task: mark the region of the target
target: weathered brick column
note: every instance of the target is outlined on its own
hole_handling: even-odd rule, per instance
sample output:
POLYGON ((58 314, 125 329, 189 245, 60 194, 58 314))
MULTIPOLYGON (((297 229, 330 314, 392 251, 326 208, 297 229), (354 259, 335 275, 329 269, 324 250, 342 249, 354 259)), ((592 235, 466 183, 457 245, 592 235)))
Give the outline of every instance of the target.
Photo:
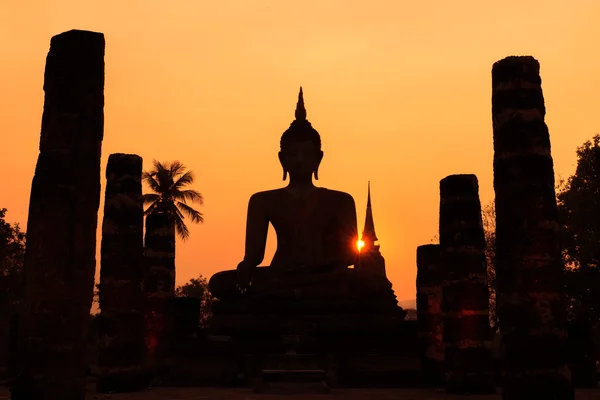
POLYGON ((85 343, 93 292, 95 269, 97 215, 100 197, 100 162, 104 120, 104 36, 100 33, 73 30, 52 37, 47 58, 44 80, 45 99, 41 130, 40 151, 32 184, 27 229, 27 244, 25 260, 25 289, 21 328, 19 376, 12 389, 12 398, 77 400, 85 397, 85 343))
POLYGON ((175 228, 172 217, 167 213, 155 212, 146 216, 146 230, 144 248, 144 252, 146 276, 145 287, 146 293, 151 297, 169 298, 174 297, 175 285, 175 228))
POLYGON ((148 359, 151 364, 156 364, 168 354, 168 341, 171 333, 172 317, 170 310, 172 306, 171 300, 174 296, 175 286, 175 228, 172 217, 168 213, 154 212, 146 216, 146 230, 144 248, 144 285, 147 302, 145 321, 146 321, 146 342, 148 359))
POLYGON ((503 399, 530 399, 534 398, 573 399, 574 394, 567 362, 567 319, 566 304, 562 286, 564 281, 560 247, 558 237, 557 209, 554 185, 553 161, 551 156, 549 132, 544 120, 545 108, 538 61, 531 57, 509 57, 494 63, 492 70, 492 110, 494 141, 494 179, 496 215, 496 261, 499 322, 505 351, 503 389, 503 399))
POLYGON ((97 391, 104 393, 140 391, 146 388, 143 366, 145 354, 145 338, 143 278, 143 210, 141 177, 142 173, 142 158, 136 155, 124 154, 111 154, 108 160, 106 171, 107 182, 105 195, 104 218, 102 227, 101 264, 99 303, 101 311, 99 318, 98 358, 99 374, 97 382, 97 391))
POLYGON ((449 393, 496 393, 491 349, 491 331, 489 321, 489 290, 487 282, 487 267, 485 255, 485 242, 478 191, 478 182, 475 175, 452 175, 440 180, 440 208, 439 231, 443 273, 443 338, 445 349, 446 371, 446 388, 449 393))
POLYGON ((176 297, 171 300, 173 304, 172 310, 173 314, 172 319, 172 343, 171 352, 175 354, 187 354, 189 351, 189 345, 191 341, 197 340, 197 335, 199 331, 201 311, 201 299, 192 297, 176 297))
POLYGON ((18 369, 18 363, 19 329, 19 313, 12 313, 10 317, 8 333, 8 340, 7 363, 7 377, 10 381, 16 377, 18 369))
POLYGON ((441 251, 439 244, 429 244, 417 247, 416 261, 417 265, 416 292, 417 300, 417 319, 419 334, 419 340, 421 344, 421 369, 424 382, 428 385, 436 386, 444 384, 444 355, 442 309, 442 284, 441 251))

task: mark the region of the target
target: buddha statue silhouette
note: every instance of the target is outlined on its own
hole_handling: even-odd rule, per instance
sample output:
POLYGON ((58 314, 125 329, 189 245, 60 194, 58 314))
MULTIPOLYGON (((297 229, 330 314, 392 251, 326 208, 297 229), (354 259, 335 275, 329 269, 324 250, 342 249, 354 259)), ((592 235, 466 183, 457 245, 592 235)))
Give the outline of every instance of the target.
POLYGON ((358 236, 355 203, 350 194, 314 186, 312 178, 318 179, 319 167, 323 157, 320 135, 306 118, 302 88, 300 88, 294 121, 281 137, 279 158, 283 171, 283 180, 289 179, 288 185, 283 188, 255 193, 249 200, 244 258, 235 270, 219 272, 210 279, 209 290, 221 302, 215 310, 215 315, 232 300, 238 299, 238 306, 251 307, 256 311, 255 299, 263 299, 262 306, 270 309, 277 308, 282 311, 291 311, 289 300, 293 300, 305 312, 310 304, 319 308, 354 304, 360 301, 360 293, 369 292, 385 293, 388 305, 397 306, 389 281, 385 278, 364 279, 363 268, 349 269, 360 261, 357 245, 358 236), (269 267, 257 267, 263 261, 269 222, 273 225, 277 238, 277 249, 269 267))

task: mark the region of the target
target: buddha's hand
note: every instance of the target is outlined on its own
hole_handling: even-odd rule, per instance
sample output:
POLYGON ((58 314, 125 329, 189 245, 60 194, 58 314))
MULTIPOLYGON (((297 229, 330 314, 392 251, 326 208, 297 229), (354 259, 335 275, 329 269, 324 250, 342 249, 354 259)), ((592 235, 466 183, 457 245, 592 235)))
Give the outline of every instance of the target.
POLYGON ((251 285, 252 273, 256 265, 243 261, 237 265, 237 288, 241 293, 245 293, 251 285))

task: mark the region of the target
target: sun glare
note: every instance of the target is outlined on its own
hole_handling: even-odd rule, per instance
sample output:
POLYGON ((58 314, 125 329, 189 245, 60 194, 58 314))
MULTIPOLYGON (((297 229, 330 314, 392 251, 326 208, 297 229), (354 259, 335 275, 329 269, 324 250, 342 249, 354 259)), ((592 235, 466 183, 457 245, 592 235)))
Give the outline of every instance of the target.
POLYGON ((364 241, 360 240, 359 241, 358 239, 357 244, 358 251, 362 251, 361 250, 364 246, 365 245, 364 241))

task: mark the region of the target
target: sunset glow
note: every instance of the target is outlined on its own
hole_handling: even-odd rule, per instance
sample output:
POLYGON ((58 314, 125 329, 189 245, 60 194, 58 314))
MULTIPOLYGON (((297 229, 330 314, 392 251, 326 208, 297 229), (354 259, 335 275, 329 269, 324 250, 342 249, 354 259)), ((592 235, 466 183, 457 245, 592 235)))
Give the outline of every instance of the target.
MULTIPOLYGON (((450 174, 477 174, 482 206, 493 200, 493 146, 491 108, 491 71, 493 63, 509 55, 531 55, 539 59, 556 178, 568 178, 575 170, 576 148, 600 131, 599 94, 600 90, 599 1, 583 0, 570 7, 566 2, 505 0, 500 8, 478 0, 450 2, 409 2, 373 0, 367 4, 357 0, 303 0, 301 7, 295 2, 266 0, 194 1, 93 1, 65 0, 58 2, 4 0, 0 2, 0 45, 3 61, 0 65, 0 127, 4 140, 0 147, 0 170, 6 171, 0 191, 0 208, 7 207, 7 220, 26 227, 32 179, 38 155, 44 98, 43 83, 45 62, 52 36, 75 28, 103 32, 106 40, 105 116, 98 226, 102 227, 106 164, 110 153, 138 153, 148 171, 154 159, 165 161, 181 160, 196 176, 193 188, 203 194, 206 203, 197 209, 204 214, 205 224, 189 224, 190 240, 176 242, 176 285, 181 285, 199 274, 209 278, 218 271, 235 268, 243 258, 248 200, 253 193, 285 186, 278 157, 281 135, 293 121, 299 86, 303 87, 308 120, 321 135, 324 154, 316 186, 347 192, 355 198, 359 232, 365 219, 366 182, 372 181, 377 236, 387 245, 382 249, 387 275, 399 300, 415 299, 416 247, 431 242, 439 227, 439 180, 450 174)), ((269 265, 276 248, 275 231, 270 227, 263 265, 269 265)), ((97 229, 97 273, 99 277, 101 229, 97 229)))
POLYGON ((364 246, 365 245, 364 241, 360 240, 359 241, 358 239, 357 244, 358 251, 362 251, 361 250, 364 246))

